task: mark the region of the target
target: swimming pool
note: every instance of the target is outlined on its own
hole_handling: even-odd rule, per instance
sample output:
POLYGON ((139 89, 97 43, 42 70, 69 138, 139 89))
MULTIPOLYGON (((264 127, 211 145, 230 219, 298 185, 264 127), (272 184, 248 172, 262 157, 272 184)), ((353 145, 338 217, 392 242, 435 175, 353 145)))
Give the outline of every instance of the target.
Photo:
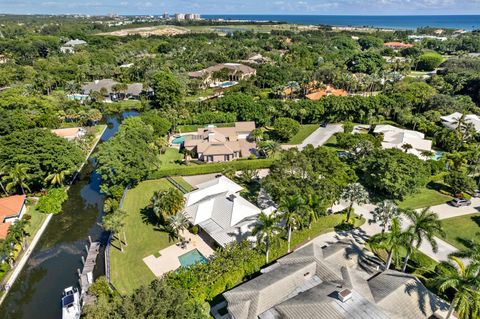
POLYGON ((235 85, 238 84, 237 82, 233 81, 226 81, 228 82, 224 82, 218 85, 219 87, 223 88, 227 88, 235 85))
POLYGON ((185 136, 179 136, 177 137, 172 140, 172 144, 177 145, 178 145, 182 144, 185 140, 185 136))
POLYGON ((443 157, 444 153, 443 151, 435 151, 435 153, 431 158, 432 160, 437 161, 441 159, 443 157))
POLYGON ((178 257, 179 260, 182 267, 187 267, 197 263, 204 263, 204 264, 208 262, 208 259, 203 256, 198 250, 199 249, 194 249, 178 257))

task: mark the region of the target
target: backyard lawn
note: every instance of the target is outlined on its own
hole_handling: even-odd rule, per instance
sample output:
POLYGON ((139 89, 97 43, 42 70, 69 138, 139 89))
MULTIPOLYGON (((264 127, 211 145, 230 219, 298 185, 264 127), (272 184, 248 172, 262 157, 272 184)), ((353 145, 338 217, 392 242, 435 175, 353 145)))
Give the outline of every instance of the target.
POLYGON ((295 145, 300 144, 310 135, 320 126, 317 124, 307 124, 305 125, 301 125, 299 132, 290 139, 286 144, 291 145, 295 145))
POLYGON ((155 277, 143 261, 144 257, 157 253, 160 250, 172 244, 167 233, 158 230, 156 226, 145 220, 141 212, 149 203, 154 192, 158 190, 165 190, 174 186, 165 179, 142 182, 134 188, 128 191, 124 201, 123 208, 127 213, 125 230, 127 238, 128 246, 124 248, 124 254, 117 248, 119 245, 118 240, 113 240, 110 253, 111 267, 111 280, 116 289, 123 294, 130 293, 141 285, 150 283, 155 277))
POLYGON ((425 187, 423 187, 414 194, 406 196, 404 200, 398 203, 398 207, 403 209, 408 208, 414 209, 428 207, 443 204, 452 199, 451 197, 446 195, 442 194, 436 190, 425 187))
POLYGON ((183 160, 183 154, 179 152, 179 150, 175 148, 167 148, 164 154, 161 154, 160 157, 161 167, 164 168, 171 168, 178 167, 181 165, 178 163, 174 162, 183 160))
POLYGON ((460 249, 464 249, 466 248, 464 244, 465 240, 472 240, 479 237, 480 229, 480 214, 476 213, 477 214, 466 215, 442 220, 442 225, 446 235, 443 239, 452 245, 460 249))

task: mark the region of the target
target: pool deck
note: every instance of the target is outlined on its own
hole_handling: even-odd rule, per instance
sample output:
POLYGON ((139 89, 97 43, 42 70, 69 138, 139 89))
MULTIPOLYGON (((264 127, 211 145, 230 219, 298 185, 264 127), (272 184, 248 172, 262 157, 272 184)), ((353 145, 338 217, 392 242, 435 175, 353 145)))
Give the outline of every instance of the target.
POLYGON ((189 243, 185 249, 175 245, 172 245, 160 251, 160 257, 156 257, 152 255, 145 257, 143 260, 156 277, 160 277, 167 272, 178 269, 181 265, 178 257, 191 251, 197 249, 204 257, 209 258, 214 252, 212 248, 198 235, 194 235, 187 231, 186 231, 181 235, 187 240, 191 238, 191 243, 189 243))

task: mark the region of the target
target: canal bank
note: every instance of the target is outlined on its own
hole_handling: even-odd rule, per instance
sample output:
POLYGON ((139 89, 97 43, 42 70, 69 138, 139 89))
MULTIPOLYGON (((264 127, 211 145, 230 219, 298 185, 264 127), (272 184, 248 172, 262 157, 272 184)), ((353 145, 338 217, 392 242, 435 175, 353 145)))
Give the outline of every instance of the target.
MULTIPOLYGON (((0 309, 1 318, 46 318, 50 319, 61 318, 60 297, 64 288, 70 286, 78 286, 78 276, 75 269, 82 267, 81 257, 84 253, 88 235, 95 241, 106 242, 107 236, 99 225, 103 212, 103 205, 104 197, 100 192, 100 178, 94 171, 94 162, 90 159, 80 173, 75 183, 70 187, 68 200, 64 203, 61 214, 53 216, 38 243, 10 291, 0 309)), ((108 126, 101 139, 105 141, 112 137, 117 131, 123 118, 136 115, 136 112, 127 112, 119 116, 113 116, 106 119, 108 126)), ((104 258, 98 257, 95 276, 102 275, 104 270, 104 258)))

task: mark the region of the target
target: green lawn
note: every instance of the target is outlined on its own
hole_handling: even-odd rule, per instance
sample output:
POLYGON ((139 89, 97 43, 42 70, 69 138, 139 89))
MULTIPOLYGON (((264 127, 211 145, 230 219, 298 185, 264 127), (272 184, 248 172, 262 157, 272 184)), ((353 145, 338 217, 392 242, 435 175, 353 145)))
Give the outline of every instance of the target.
POLYGON ((47 215, 36 210, 35 206, 33 205, 28 207, 28 209, 26 213, 27 214, 31 216, 31 218, 27 227, 26 228, 27 238, 28 242, 31 242, 31 240, 35 235, 43 223, 47 216, 47 215))
POLYGON ((479 238, 480 228, 480 214, 476 213, 477 214, 466 215, 442 220, 442 225, 446 235, 444 239, 446 241, 459 249, 465 249, 465 240, 471 240, 479 238))
POLYGON ((213 88, 208 88, 206 89, 201 91, 194 95, 189 96, 185 97, 185 101, 188 102, 196 101, 198 98, 203 97, 207 97, 212 95, 215 93, 215 89, 213 88))
POLYGON ((286 144, 293 145, 301 144, 304 140, 316 130, 319 126, 318 124, 307 124, 305 125, 301 125, 299 132, 290 139, 286 144))
POLYGON ((183 160, 183 154, 179 152, 179 150, 175 148, 167 148, 165 153, 160 155, 160 160, 162 169, 163 168, 173 168, 178 167, 181 165, 179 164, 174 162, 179 160, 183 160))
POLYGON ((430 189, 426 187, 423 187, 413 194, 408 196, 402 201, 398 203, 398 207, 403 209, 408 208, 414 209, 428 207, 446 203, 448 201, 452 198, 433 189, 430 189))
POLYGON ((171 178, 174 180, 189 192, 194 190, 194 187, 185 181, 182 177, 178 176, 175 176, 171 178))
POLYGON ((155 277, 143 261, 144 257, 157 253, 160 250, 172 244, 167 233, 157 230, 156 226, 144 221, 141 211, 147 206, 154 192, 158 190, 164 190, 175 186, 163 179, 142 182, 134 188, 129 190, 124 201, 123 209, 127 212, 126 223, 125 227, 128 245, 123 253, 117 248, 119 244, 116 238, 112 243, 110 254, 111 266, 111 280, 116 289, 123 294, 130 293, 141 285, 150 283, 155 277))

